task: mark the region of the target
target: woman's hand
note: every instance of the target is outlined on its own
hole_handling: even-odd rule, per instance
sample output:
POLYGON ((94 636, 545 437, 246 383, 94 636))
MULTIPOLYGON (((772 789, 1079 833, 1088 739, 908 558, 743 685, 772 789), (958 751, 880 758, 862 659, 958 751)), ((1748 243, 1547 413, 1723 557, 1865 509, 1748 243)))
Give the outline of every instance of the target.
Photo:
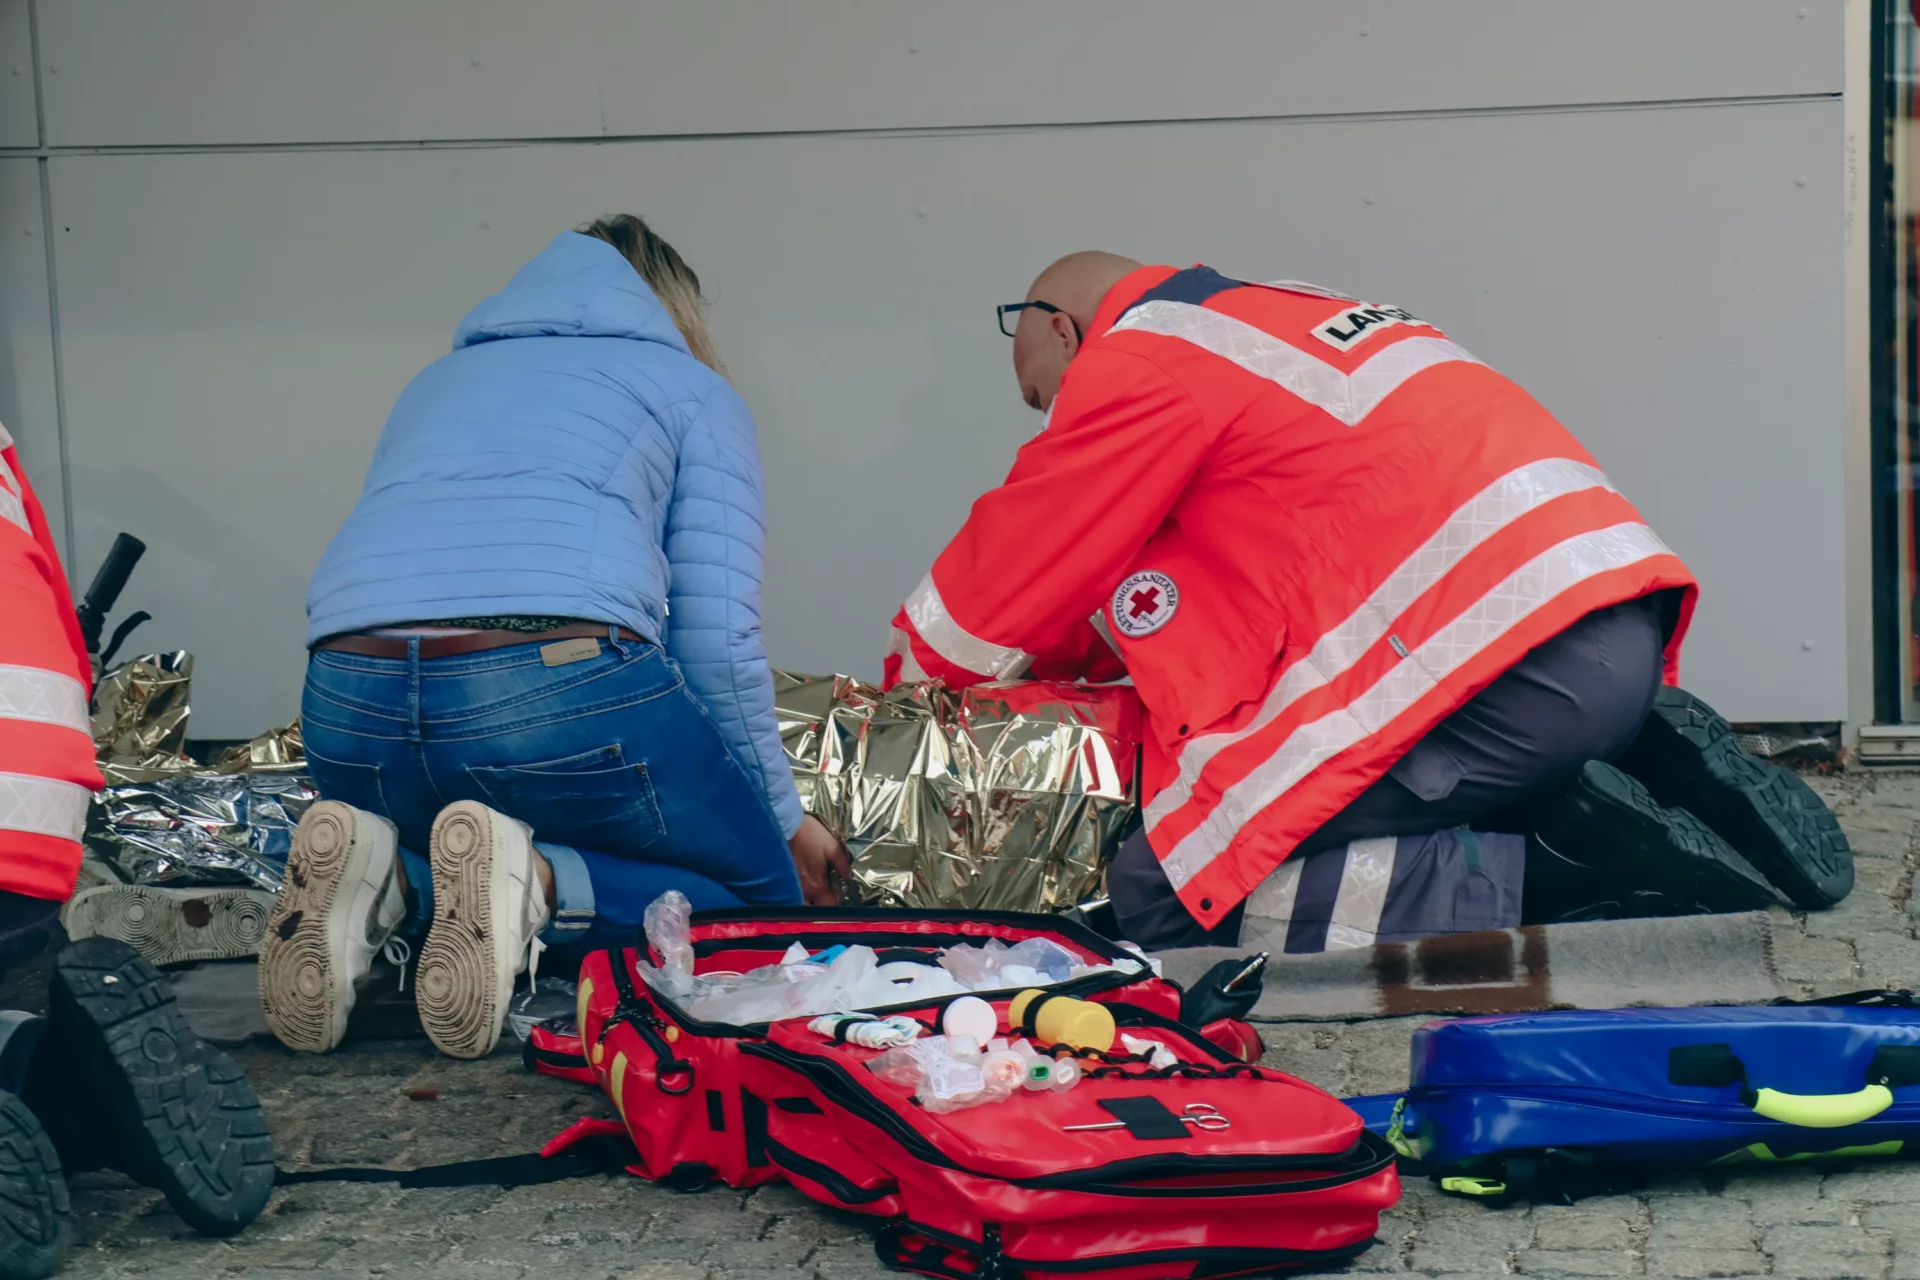
POLYGON ((841 902, 841 891, 829 876, 830 869, 844 883, 851 875, 851 862, 849 852, 839 838, 816 817, 808 814, 789 843, 806 903, 811 906, 835 906, 841 902))

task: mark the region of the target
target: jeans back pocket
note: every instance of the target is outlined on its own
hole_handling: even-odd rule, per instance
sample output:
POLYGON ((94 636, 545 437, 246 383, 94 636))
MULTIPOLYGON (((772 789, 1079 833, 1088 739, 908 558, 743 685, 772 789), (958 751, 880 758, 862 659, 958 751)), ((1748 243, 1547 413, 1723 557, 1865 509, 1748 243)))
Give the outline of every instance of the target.
POLYGON ((636 858, 666 836, 666 828, 645 762, 628 761, 618 744, 557 760, 500 766, 468 766, 466 771, 492 807, 533 827, 535 838, 620 857, 636 858))
POLYGON ((335 760, 321 755, 308 743, 305 747, 306 768, 322 798, 342 803, 398 822, 387 800, 380 765, 371 763, 335 760))

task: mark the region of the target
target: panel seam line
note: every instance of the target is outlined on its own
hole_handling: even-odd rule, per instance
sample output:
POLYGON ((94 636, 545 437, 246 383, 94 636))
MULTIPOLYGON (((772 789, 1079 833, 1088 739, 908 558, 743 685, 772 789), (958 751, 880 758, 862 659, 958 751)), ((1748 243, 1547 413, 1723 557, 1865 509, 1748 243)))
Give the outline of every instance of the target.
POLYGON ((59 459, 62 529, 69 580, 77 574, 77 550, 66 397, 51 196, 50 156, 55 153, 48 147, 42 64, 37 16, 39 0, 27 0, 38 144, 36 152, 47 281, 49 338, 53 372, 57 455, 59 459))
POLYGON ((1776 105, 1842 100, 1840 90, 1785 94, 1536 104, 1500 106, 1346 112, 1268 113, 1080 121, 981 123, 886 128, 860 127, 611 134, 597 133, 522 137, 207 143, 91 144, 48 145, 44 142, 37 148, 0 148, 0 156, 66 156, 492 149, 535 146, 817 138, 874 139, 988 135, 1208 124, 1293 124, 1348 123, 1776 105))

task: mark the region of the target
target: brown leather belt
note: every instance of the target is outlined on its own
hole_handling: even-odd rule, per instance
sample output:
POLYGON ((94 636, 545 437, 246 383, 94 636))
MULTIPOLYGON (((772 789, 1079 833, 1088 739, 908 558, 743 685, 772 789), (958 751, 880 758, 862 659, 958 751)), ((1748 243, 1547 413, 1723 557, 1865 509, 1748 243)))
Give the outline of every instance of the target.
MULTIPOLYGON (((423 659, 457 656, 517 645, 546 643, 557 640, 592 637, 607 638, 610 625, 580 623, 540 632, 519 632, 504 630, 488 630, 452 635, 419 637, 419 655, 423 659)), ((317 650, 387 658, 406 658, 409 652, 409 637, 351 633, 327 638, 313 647, 317 650)), ((620 639, 641 643, 649 643, 624 627, 612 628, 620 639)))

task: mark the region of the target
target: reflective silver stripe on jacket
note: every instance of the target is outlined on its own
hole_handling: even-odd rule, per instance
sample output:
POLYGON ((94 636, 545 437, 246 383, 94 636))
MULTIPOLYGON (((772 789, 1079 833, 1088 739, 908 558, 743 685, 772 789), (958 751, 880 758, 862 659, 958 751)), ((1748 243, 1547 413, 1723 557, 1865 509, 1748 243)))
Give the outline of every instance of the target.
POLYGON ((77 678, 40 668, 0 663, 0 720, 20 720, 51 724, 76 730, 91 737, 92 730, 86 689, 77 678))
POLYGON ((1284 673, 1252 720, 1234 731, 1194 736, 1179 753, 1177 777, 1157 794, 1144 813, 1149 830, 1187 803, 1206 764, 1221 752, 1261 731, 1307 693, 1339 678, 1399 624, 1401 615, 1466 557, 1518 519, 1560 497, 1595 488, 1613 491, 1613 486, 1598 468, 1572 459, 1552 458, 1523 465, 1499 478, 1461 506, 1352 613, 1321 636, 1307 655, 1284 673))
POLYGON ((1163 860, 1163 868, 1176 890, 1188 883, 1225 850, 1241 829, 1261 811, 1283 797, 1327 760, 1386 727, 1458 670, 1495 645, 1526 618, 1580 581, 1672 552, 1647 525, 1631 522, 1570 537, 1527 562, 1406 656, 1349 705, 1297 728, 1265 759, 1228 787, 1207 817, 1176 844, 1163 860))
POLYGON ((995 679, 1010 679, 1021 675, 1031 663, 1032 657, 1020 649, 992 644, 969 633, 952 618, 929 572, 906 601, 905 610, 921 640, 948 662, 974 674, 995 679))
POLYGON ((1317 407, 1351 428, 1357 426, 1406 381, 1424 370, 1445 363, 1482 363, 1458 345, 1441 337, 1402 338, 1378 352, 1348 374, 1333 365, 1246 322, 1203 306, 1159 299, 1133 308, 1115 323, 1112 331, 1135 330, 1184 340, 1232 362, 1317 407))
POLYGON ((91 791, 81 785, 29 775, 0 772, 0 832, 15 831, 79 841, 83 837, 91 791))

